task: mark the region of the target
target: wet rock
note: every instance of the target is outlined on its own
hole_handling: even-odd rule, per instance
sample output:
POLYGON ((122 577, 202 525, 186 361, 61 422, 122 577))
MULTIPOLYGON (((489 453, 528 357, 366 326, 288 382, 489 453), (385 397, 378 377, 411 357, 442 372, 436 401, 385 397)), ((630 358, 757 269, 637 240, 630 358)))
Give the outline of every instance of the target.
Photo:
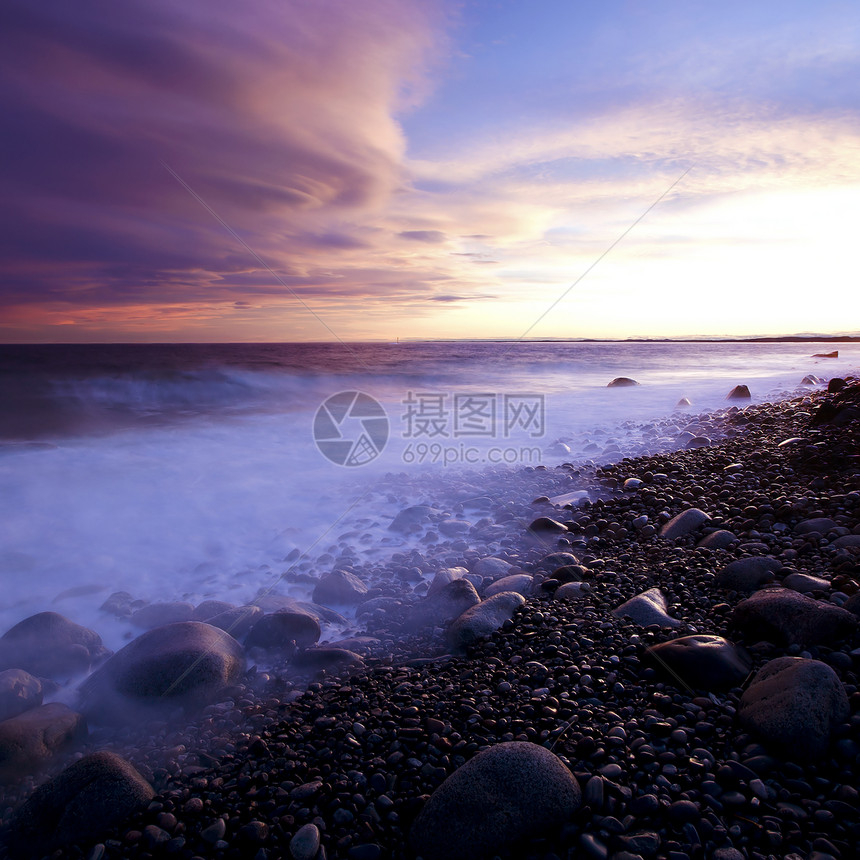
POLYGON ((718 587, 728 590, 732 590, 744 593, 749 593, 774 580, 774 574, 783 568, 783 563, 773 558, 760 556, 752 556, 731 561, 717 573, 715 582, 718 587))
POLYGON ((346 649, 327 646, 320 646, 299 651, 292 659, 290 665, 299 670, 312 673, 327 672, 338 672, 346 670, 356 670, 364 666, 364 662, 361 656, 346 649))
POLYGON ((555 535, 567 533, 568 529, 565 525, 549 517, 538 517, 529 524, 528 531, 533 534, 539 536, 555 535))
POLYGON ((710 692, 740 686, 749 673, 753 662, 747 653, 722 637, 697 634, 659 643, 648 648, 645 653, 645 662, 654 665, 673 684, 710 692))
POLYGON ((607 387, 631 387, 641 384, 631 378, 625 377, 618 377, 608 383, 607 387))
POLYGON ((244 637, 259 619, 263 617, 265 611, 257 605, 245 605, 223 611, 209 619, 205 622, 224 631, 237 639, 244 637))
POLYGON ((151 630, 138 637, 115 654, 81 686, 82 702, 86 712, 98 721, 129 720, 137 716, 146 717, 143 706, 147 704, 206 702, 224 687, 238 680, 245 668, 244 651, 237 641, 220 629, 202 622, 181 622, 151 630))
POLYGON ((453 537, 459 535, 464 534, 469 531, 471 524, 469 521, 457 519, 447 519, 439 522, 437 525, 439 532, 449 537, 453 537))
POLYGON ((53 757, 56 753, 87 735, 86 723, 82 715, 59 703, 51 703, 36 707, 0 723, 0 778, 11 779, 24 775, 53 757))
POLYGON ((110 752, 102 751, 86 756, 68 767, 50 781, 39 787, 14 816, 8 831, 9 845, 13 856, 22 859, 45 855, 65 845, 93 840, 128 818, 132 813, 148 804, 154 795, 153 789, 130 763, 110 752))
POLYGON ((674 517, 662 526, 659 533, 661 537, 669 540, 673 540, 695 531, 711 519, 709 515, 697 508, 689 508, 674 517))
POLYGON ((410 837, 415 851, 425 860, 476 860, 490 857, 498 850, 521 838, 546 832, 565 823, 581 804, 581 790, 577 780, 553 752, 535 744, 522 742, 507 742, 495 745, 475 756, 446 779, 433 793, 414 822, 410 837))
POLYGON ((283 609, 274 613, 263 615, 253 626, 247 635, 245 644, 248 648, 257 647, 267 650, 279 650, 288 649, 292 641, 301 648, 315 644, 320 639, 321 631, 319 620, 308 612, 283 609))
POLYGON ((125 591, 119 591, 111 594, 100 607, 101 610, 117 617, 122 618, 128 618, 136 610, 146 605, 146 601, 134 598, 131 594, 125 591))
POLYGON ((326 605, 353 605, 359 603, 364 598, 368 591, 367 586, 356 576, 348 571, 340 570, 335 570, 321 577, 313 592, 313 598, 314 602, 326 605))
POLYGON ((463 579, 458 579, 450 582, 434 593, 428 592, 428 596, 413 606, 408 614, 407 627, 439 626, 446 626, 459 617, 466 611, 480 602, 479 595, 470 581, 463 579))
POLYGON ((8 669, 0 673, 0 721, 12 718, 42 704, 42 685, 39 679, 21 669, 8 669))
POLYGON ((759 734, 765 743, 779 751, 789 759, 811 762, 827 752, 833 728, 849 717, 850 709, 845 689, 833 669, 820 661, 796 657, 780 657, 767 663, 757 672, 748 688, 741 697, 738 709, 738 718, 741 724, 759 734))
POLYGON ((224 601, 211 599, 203 601, 194 608, 191 620, 208 622, 212 618, 225 612, 230 612, 237 608, 234 604, 224 601))
POLYGON ((522 595, 512 592, 504 592, 495 595, 468 609, 452 623, 448 631, 448 639, 449 645, 454 653, 462 653, 467 646, 482 638, 489 636, 503 624, 512 618, 517 609, 526 603, 522 595))
POLYGON ((109 655, 98 634, 54 612, 42 612, 22 620, 0 637, 0 670, 10 668, 22 669, 34 675, 55 678, 86 671, 109 655))
POLYGON ((486 597, 490 597, 501 592, 510 591, 519 593, 525 596, 530 595, 534 589, 534 578, 529 574, 513 574, 496 581, 487 586, 484 591, 486 597))
POLYGON ((731 618, 733 626, 742 632, 748 642, 767 641, 780 645, 796 644, 806 646, 836 641, 850 634, 857 627, 857 620, 852 613, 832 604, 818 601, 789 589, 777 587, 769 587, 744 600, 736 606, 731 618))
POLYGON ((659 588, 652 588, 630 599, 611 612, 617 617, 628 617, 641 626, 648 626, 654 624, 664 627, 679 627, 680 621, 668 615, 666 600, 659 588))
POLYGON ((726 397, 726 400, 751 400, 751 392, 747 385, 740 384, 733 388, 726 397))
POLYGON ((133 612, 130 618, 131 623, 137 627, 148 630, 167 624, 192 620, 195 610, 192 604, 185 602, 158 602, 149 604, 133 612))
POLYGON ((439 513, 434 509, 425 505, 416 505, 406 508, 398 513, 388 527, 390 530, 405 533, 409 533, 421 529, 424 525, 429 523, 432 515, 439 513))

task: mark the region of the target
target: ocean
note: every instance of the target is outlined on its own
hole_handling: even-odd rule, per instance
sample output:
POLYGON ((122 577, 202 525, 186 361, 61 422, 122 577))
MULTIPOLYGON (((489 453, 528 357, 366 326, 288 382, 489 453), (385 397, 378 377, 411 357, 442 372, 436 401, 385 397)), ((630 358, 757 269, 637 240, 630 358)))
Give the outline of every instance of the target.
MULTIPOLYGON (((51 609, 98 630, 114 649, 131 635, 126 625, 107 621, 98 608, 111 592, 123 590, 144 601, 222 599, 243 604, 269 588, 283 588, 282 574, 298 563, 309 578, 327 570, 348 544, 357 560, 376 561, 410 548, 410 537, 386 529, 397 512, 411 503, 448 504, 464 486, 481 487, 482 475, 503 475, 566 462, 604 463, 681 446, 704 430, 697 416, 731 406, 724 398, 736 384, 748 385, 754 403, 793 396, 812 387, 800 383, 809 374, 822 381, 860 368, 860 343, 408 342, 363 344, 0 345, 0 573, 4 587, 0 633, 33 612, 51 609), (638 386, 607 387, 617 377, 633 378, 638 386), (839 358, 812 357, 839 348, 839 358), (682 397, 692 406, 677 408, 682 397)), ((306 600, 310 589, 299 582, 284 591, 306 600)))

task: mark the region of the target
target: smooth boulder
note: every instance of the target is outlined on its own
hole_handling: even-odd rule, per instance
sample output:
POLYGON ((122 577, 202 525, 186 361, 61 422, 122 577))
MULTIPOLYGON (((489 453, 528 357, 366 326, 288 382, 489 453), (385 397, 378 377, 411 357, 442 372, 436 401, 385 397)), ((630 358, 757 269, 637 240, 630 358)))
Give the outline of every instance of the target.
POLYGON ((697 508, 689 508, 675 516, 662 526, 659 532, 660 536, 669 540, 673 540, 696 531, 712 518, 707 513, 697 508))
POLYGON ((470 572, 464 567, 453 567, 451 568, 445 568, 436 572, 428 588, 426 596, 430 597, 439 591, 449 583, 457 579, 461 579, 470 572))
POLYGON ((738 541, 738 537, 732 532, 724 529, 719 529, 708 534, 699 541, 696 547, 717 550, 726 549, 738 541))
POLYGON ((511 620, 516 610, 525 604, 525 598, 517 592, 501 592, 468 609, 451 624, 448 631, 448 643, 454 653, 461 653, 471 644, 490 635, 507 621, 511 620))
POLYGON ((627 387, 638 386, 640 383, 631 378, 625 377, 617 377, 608 383, 606 387, 627 387))
POLYGON ((95 664, 107 657, 110 653, 103 645, 100 637, 96 632, 75 623, 55 612, 41 612, 22 620, 0 637, 0 670, 10 668, 22 669, 36 676, 56 678, 87 671, 95 664))
POLYGON ((658 625, 662 627, 676 627, 680 625, 680 621, 668 615, 665 597, 659 589, 655 587, 631 598, 612 611, 616 617, 628 617, 641 626, 658 625))
POLYGON ((11 856, 22 859, 46 855, 66 845, 94 840, 125 820, 136 811, 146 806, 155 795, 154 790, 130 763, 111 752, 101 751, 84 757, 38 788, 14 815, 10 823, 7 835, 11 856))
POLYGON ((724 566, 717 574, 715 578, 715 584, 723 589, 746 593, 752 592, 764 585, 773 581, 775 573, 783 568, 783 563, 773 558, 762 556, 751 556, 735 560, 724 566))
POLYGON ((682 637, 653 645, 645 651, 644 661, 654 666, 673 684, 688 688, 709 691, 727 689, 741 685, 748 675, 753 662, 746 652, 720 636, 698 634, 682 637))
POLYGON ((741 697, 737 712, 740 723, 760 736, 764 742, 788 758, 803 761, 813 761, 826 753, 833 729, 848 718, 850 709, 845 689, 833 669, 825 663, 810 659, 786 656, 771 660, 758 671, 741 697))
POLYGON ((222 688, 239 680, 246 666, 243 647, 227 633, 207 623, 189 621, 163 626, 142 634, 116 653, 80 687, 85 711, 99 721, 134 718, 137 713, 144 717, 144 706, 164 703, 187 704, 207 702, 222 688))
POLYGON ((308 647, 319 641, 321 634, 321 628, 318 619, 308 612, 283 609, 270 614, 266 614, 257 620, 247 635, 245 642, 246 648, 257 647, 267 650, 279 650, 288 649, 292 642, 299 647, 308 647))
POLYGON ((582 794, 576 778, 556 755, 542 746, 527 742, 503 742, 479 753, 454 772, 433 792, 414 822, 410 836, 413 849, 425 860, 485 860, 517 840, 546 832, 567 822, 580 806, 582 794))
POLYGON ((857 620, 851 612, 832 604, 819 601, 789 589, 778 587, 770 587, 759 591, 737 604, 731 617, 732 625, 744 634, 747 641, 754 642, 764 640, 779 645, 797 645, 806 646, 836 641, 850 634, 857 626, 857 620))
POLYGON ((88 735, 86 721, 81 714, 60 703, 51 703, 39 706, 0 723, 0 778, 11 779, 28 773, 50 759, 58 752, 88 735))
POLYGON ((471 571, 483 577, 489 577, 494 579, 506 575, 512 569, 513 565, 506 561, 495 557, 486 557, 476 561, 471 571))
POLYGON ((751 400, 751 392, 747 385, 739 384, 732 389, 726 397, 726 400, 751 400))
POLYGON ((469 609, 480 603, 480 598, 474 586, 469 580, 459 578, 450 581, 434 593, 430 593, 411 608, 406 617, 406 628, 419 628, 429 626, 444 626, 449 624, 469 609))
POLYGON ((133 612, 129 620, 135 626, 147 630, 172 623, 194 620, 195 608, 191 603, 178 601, 150 603, 133 612))
POLYGON ((340 606, 357 604, 364 598, 368 591, 367 587, 356 575, 344 570, 335 570, 321 577, 313 592, 313 601, 327 606, 332 605, 340 606))
POLYGON ((534 578, 531 574, 522 574, 512 574, 504 577, 489 584, 484 590, 485 597, 490 597, 496 594, 508 591, 516 592, 528 597, 534 589, 534 578))

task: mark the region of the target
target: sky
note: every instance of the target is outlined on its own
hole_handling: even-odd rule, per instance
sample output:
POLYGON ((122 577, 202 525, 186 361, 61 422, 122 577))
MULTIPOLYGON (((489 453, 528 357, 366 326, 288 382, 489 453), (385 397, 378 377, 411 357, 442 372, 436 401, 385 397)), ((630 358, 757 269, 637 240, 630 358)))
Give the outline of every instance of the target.
POLYGON ((860 197, 860 4, 850 2, 647 0, 433 0, 123 0, 4 0, 0 17, 0 342, 249 341, 389 340, 411 338, 658 337, 857 332, 860 197))

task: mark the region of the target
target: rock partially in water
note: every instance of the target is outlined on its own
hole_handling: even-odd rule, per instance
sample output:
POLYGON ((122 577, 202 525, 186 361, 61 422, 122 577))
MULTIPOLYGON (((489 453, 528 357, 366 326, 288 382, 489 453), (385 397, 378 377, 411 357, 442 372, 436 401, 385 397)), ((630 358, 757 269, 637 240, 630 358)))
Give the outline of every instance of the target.
POLYGON ((124 721, 148 717, 145 705, 194 704, 206 702, 224 687, 238 680, 245 669, 245 656, 241 645, 225 632, 209 624, 191 621, 167 625, 144 633, 116 653, 81 686, 82 703, 86 713, 98 722, 124 721))
POLYGON ((367 586, 354 574, 344 570, 335 570, 321 577, 313 592, 313 601, 328 606, 338 606, 353 605, 359 603, 368 592, 367 586))
POLYGON ((410 838, 415 851, 425 860, 482 860, 523 837, 544 834, 564 824, 581 805, 581 789, 575 777, 556 755, 545 748, 529 742, 504 742, 491 747, 475 756, 446 779, 433 793, 414 822, 410 838))
POLYGON ((42 704, 43 690, 41 681, 26 671, 18 669, 8 669, 0 672, 0 721, 12 718, 42 704))
POLYGON ((56 678, 87 671, 110 654, 95 631, 77 624, 55 612, 41 612, 22 620, 0 637, 0 670, 10 668, 22 669, 36 676, 56 678))
POLYGON ((94 840, 150 802, 156 793, 130 763, 110 752, 100 751, 84 757, 38 788, 13 817, 7 835, 12 856, 21 860, 48 854, 66 845, 94 840))
POLYGON ((257 647, 267 650, 282 650, 288 648, 292 641, 300 648, 311 646, 320 640, 321 630, 318 619, 308 612, 283 609, 273 613, 263 615, 252 627, 246 637, 245 644, 248 648, 257 647))
POLYGON ((751 393, 749 387, 744 384, 739 384, 732 389, 726 397, 726 400, 751 400, 751 393))
POLYGON ((533 593, 535 583, 534 578, 529 574, 513 574, 495 581, 485 588, 484 593, 486 597, 490 597, 496 594, 508 591, 516 592, 528 596, 533 593))
POLYGON ((606 387, 627 387, 638 386, 640 383, 631 378, 625 377, 617 377, 608 383, 606 387))
POLYGON ((738 709, 739 722, 760 735, 764 742, 788 758, 803 761, 814 761, 827 751, 833 729, 849 717, 850 707, 844 687, 831 666, 816 660, 787 656, 771 660, 760 669, 741 698, 738 709))

